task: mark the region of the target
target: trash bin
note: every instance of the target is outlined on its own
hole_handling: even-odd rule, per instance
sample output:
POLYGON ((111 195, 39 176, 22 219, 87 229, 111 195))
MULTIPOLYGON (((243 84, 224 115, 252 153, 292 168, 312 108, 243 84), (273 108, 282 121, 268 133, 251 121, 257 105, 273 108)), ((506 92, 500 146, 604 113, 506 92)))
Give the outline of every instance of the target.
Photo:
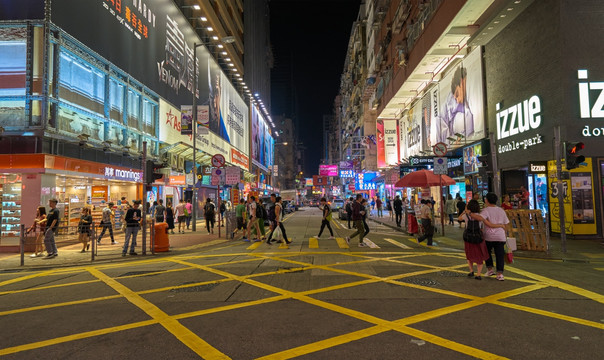
POLYGON ((154 251, 157 252, 165 252, 169 251, 169 245, 168 224, 164 222, 156 223, 154 227, 155 234, 154 251))

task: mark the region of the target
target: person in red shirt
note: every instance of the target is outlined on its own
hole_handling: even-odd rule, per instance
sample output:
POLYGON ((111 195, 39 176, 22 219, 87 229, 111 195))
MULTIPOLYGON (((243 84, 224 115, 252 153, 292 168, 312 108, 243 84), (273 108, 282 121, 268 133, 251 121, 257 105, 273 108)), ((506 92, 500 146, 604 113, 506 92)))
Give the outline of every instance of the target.
POLYGON ((507 210, 512 210, 513 208, 513 206, 510 201, 510 197, 509 195, 505 195, 504 194, 502 203, 501 205, 502 209, 507 210))
POLYGON ((383 205, 382 201, 380 197, 377 197, 376 201, 377 215, 379 217, 383 217, 383 205))
POLYGON ((519 194, 520 196, 520 208, 524 209, 528 209, 529 207, 529 199, 530 195, 527 189, 523 186, 521 186, 519 194))

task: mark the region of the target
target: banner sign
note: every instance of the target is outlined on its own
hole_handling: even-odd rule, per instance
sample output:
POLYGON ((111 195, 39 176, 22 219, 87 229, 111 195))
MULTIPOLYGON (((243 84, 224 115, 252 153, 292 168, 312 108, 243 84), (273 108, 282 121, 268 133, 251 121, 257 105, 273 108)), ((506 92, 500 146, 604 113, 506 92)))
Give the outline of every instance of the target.
POLYGON ((362 173, 356 174, 355 181, 355 189, 358 190, 374 190, 376 189, 376 185, 373 181, 378 175, 378 173, 368 172, 370 173, 362 173))
POLYGON ((319 175, 322 176, 338 176, 338 166, 336 165, 319 165, 319 175))
POLYGON ((237 184, 240 182, 241 178, 241 169, 238 167, 234 166, 230 166, 225 168, 226 172, 226 184, 228 185, 232 185, 237 184))
POLYGON ((340 178, 354 178, 354 171, 352 170, 340 170, 340 178))
POLYGON ((266 170, 273 165, 273 154, 274 142, 269 125, 261 111, 260 111, 255 104, 252 108, 252 159, 255 164, 265 170, 266 170))
POLYGON ((342 170, 353 170, 354 168, 354 161, 352 160, 347 160, 345 161, 340 161, 339 164, 339 169, 342 170))
POLYGON ((313 175, 313 186, 323 186, 327 185, 327 177, 323 176, 313 175))

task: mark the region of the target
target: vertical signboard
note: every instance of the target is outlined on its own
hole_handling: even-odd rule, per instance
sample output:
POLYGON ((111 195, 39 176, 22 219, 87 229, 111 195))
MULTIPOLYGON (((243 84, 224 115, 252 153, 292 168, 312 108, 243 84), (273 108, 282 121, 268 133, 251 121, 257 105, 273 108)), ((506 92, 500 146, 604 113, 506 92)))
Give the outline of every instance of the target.
POLYGON ((385 153, 384 124, 384 120, 378 119, 376 122, 376 128, 377 162, 377 166, 380 168, 386 167, 385 153))
POLYGON ((398 120, 385 120, 383 129, 384 131, 384 139, 385 161, 386 165, 394 165, 398 163, 398 155, 399 151, 398 144, 398 120))

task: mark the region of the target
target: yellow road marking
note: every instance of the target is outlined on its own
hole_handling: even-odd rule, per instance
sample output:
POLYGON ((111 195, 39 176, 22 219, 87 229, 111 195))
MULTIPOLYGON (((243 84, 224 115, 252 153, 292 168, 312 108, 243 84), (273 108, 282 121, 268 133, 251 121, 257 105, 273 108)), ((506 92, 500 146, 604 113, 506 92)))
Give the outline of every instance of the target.
POLYGON ((54 275, 52 271, 44 271, 42 272, 36 273, 12 279, 7 280, 0 282, 0 287, 11 284, 39 277, 50 275, 54 275))
POLYGON ((312 238, 309 238, 309 248, 319 248, 318 241, 318 239, 314 237, 310 237, 312 238))
POLYGON ((155 320, 148 320, 144 321, 129 324, 113 327, 75 334, 52 339, 17 346, 1 349, 0 350, 0 356, 40 348, 73 341, 117 332, 127 330, 134 329, 155 324, 158 322, 155 320))
POLYGON ((31 288, 15 290, 7 291, 0 292, 0 295, 13 294, 33 291, 50 289, 69 286, 87 284, 92 283, 99 282, 99 280, 86 280, 88 281, 83 281, 70 283, 51 285, 31 288))
POLYGON ((245 249, 250 250, 254 250, 258 248, 262 243, 263 242, 260 241, 253 243, 245 249))
POLYGON ((518 310, 540 315, 561 320, 576 323, 582 325, 596 328, 604 330, 604 324, 579 318, 574 317, 552 312, 520 305, 499 301, 493 302, 493 304, 502 306, 518 310))
POLYGON ((279 249, 289 249, 289 246, 288 245, 285 241, 284 239, 280 245, 279 244, 279 249))
POLYGON ((92 275, 98 278, 117 292, 122 295, 130 302, 138 307, 155 320, 176 337, 180 341, 201 357, 207 359, 228 359, 228 357, 197 336, 197 335, 164 312, 156 306, 117 281, 91 266, 88 270, 92 275))
POLYGON ((604 268, 595 268, 595 270, 602 271, 604 271, 604 268))
POLYGON ((412 248, 393 239, 387 238, 382 239, 394 245, 404 249, 412 249, 412 248))
POLYGON ((340 248, 344 249, 348 249, 349 247, 349 246, 345 240, 344 238, 337 237, 336 240, 339 247, 340 248))

